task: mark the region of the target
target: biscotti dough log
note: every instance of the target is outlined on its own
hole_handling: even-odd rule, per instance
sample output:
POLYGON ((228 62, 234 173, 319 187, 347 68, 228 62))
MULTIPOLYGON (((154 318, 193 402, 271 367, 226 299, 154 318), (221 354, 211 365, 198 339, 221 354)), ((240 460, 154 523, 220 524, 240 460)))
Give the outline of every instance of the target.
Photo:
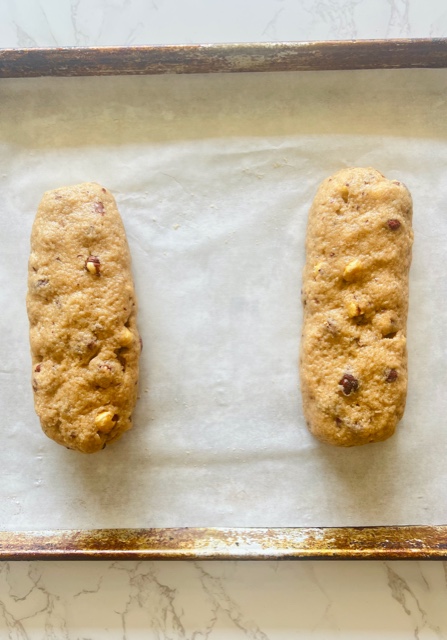
POLYGON ((300 368, 304 413, 310 431, 323 442, 343 446, 359 445, 384 440, 392 435, 404 412, 407 386, 406 326, 408 302, 408 281, 413 235, 411 226, 412 200, 407 188, 397 180, 388 180, 373 168, 351 168, 340 171, 323 182, 318 191, 309 214, 302 296, 304 313, 300 368))
POLYGON ((32 382, 36 410, 46 435, 66 447, 88 453, 98 451, 131 428, 131 415, 136 401, 140 344, 136 323, 136 301, 131 272, 130 255, 123 225, 112 195, 98 184, 87 183, 58 189, 45 193, 39 207, 32 230, 28 285, 27 307, 30 324, 30 338, 33 368, 32 382))

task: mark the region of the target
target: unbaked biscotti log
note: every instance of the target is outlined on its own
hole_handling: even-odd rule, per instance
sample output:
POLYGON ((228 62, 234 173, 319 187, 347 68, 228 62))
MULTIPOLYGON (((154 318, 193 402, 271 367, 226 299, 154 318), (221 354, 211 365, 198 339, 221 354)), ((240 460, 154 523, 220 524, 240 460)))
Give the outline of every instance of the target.
POLYGON ((304 415, 310 431, 323 442, 346 447, 385 440, 392 435, 404 412, 407 388, 406 328, 408 304, 408 280, 413 238, 412 221, 412 201, 408 189, 398 180, 389 180, 373 168, 351 168, 342 170, 325 180, 319 188, 309 214, 302 296, 304 309, 304 318, 301 348, 300 371, 304 415))
POLYGON ((85 183, 44 193, 32 229, 27 298, 33 371, 32 382, 36 410, 46 435, 66 447, 87 453, 96 452, 131 428, 131 416, 136 401, 140 344, 136 323, 136 300, 131 271, 131 259, 123 225, 114 198, 106 189, 95 183, 85 183))

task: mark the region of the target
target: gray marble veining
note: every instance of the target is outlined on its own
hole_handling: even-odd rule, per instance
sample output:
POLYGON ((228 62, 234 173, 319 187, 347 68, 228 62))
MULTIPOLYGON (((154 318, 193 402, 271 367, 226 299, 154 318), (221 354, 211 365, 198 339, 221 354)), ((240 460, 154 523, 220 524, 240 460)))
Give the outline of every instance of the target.
POLYGON ((447 563, 373 562, 93 562, 57 562, 3 563, 0 569, 0 636, 18 640, 57 639, 82 640, 168 638, 190 640, 245 637, 254 640, 278 640, 284 638, 340 639, 345 638, 414 638, 418 640, 447 637, 447 563))
POLYGON ((0 4, 0 43, 1 47, 116 45, 132 45, 150 43, 171 43, 303 40, 442 36, 447 27, 447 6, 440 0, 320 0, 229 0, 225 2, 213 0, 129 0, 125 2, 109 0, 3 0, 0 4))

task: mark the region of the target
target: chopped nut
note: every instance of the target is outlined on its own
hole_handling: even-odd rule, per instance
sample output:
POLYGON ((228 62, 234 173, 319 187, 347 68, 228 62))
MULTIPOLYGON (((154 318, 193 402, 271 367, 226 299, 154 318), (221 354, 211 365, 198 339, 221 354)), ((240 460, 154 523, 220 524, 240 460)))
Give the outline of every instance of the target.
POLYGON ((386 372, 386 374, 385 381, 389 383, 396 381, 398 377, 398 371, 397 373, 396 369, 388 369, 386 372))
POLYGON ((353 301, 352 301, 348 303, 347 303, 346 307, 349 317, 353 318, 357 317, 364 314, 360 306, 357 302, 353 301))
POLYGON ((114 414, 110 411, 103 411, 98 413, 95 419, 95 424, 98 430, 106 433, 112 430, 115 425, 114 418, 114 414))
POLYGON ((341 379, 338 384, 342 387, 342 391, 343 395, 348 396, 352 393, 357 391, 359 387, 359 383, 357 379, 351 374, 345 373, 341 379))
POLYGON ((314 266, 313 271, 314 275, 316 275, 321 272, 321 271, 325 264, 324 262, 319 262, 314 266))
POLYGON ((37 364, 34 370, 36 372, 40 372, 41 370, 41 365, 39 364, 37 364))
POLYGON ((399 229, 401 225, 401 222, 397 219, 390 219, 387 221, 387 225, 390 230, 395 231, 399 229))
POLYGON ((131 331, 126 327, 124 327, 121 332, 119 338, 119 342, 122 346, 126 346, 130 345, 133 341, 134 337, 131 331))
POLYGON ((85 263, 85 267, 89 272, 90 273, 94 275, 100 275, 101 264, 99 258, 96 256, 90 255, 87 259, 85 263))
POLYGON ((94 207, 96 212, 104 216, 105 210, 103 203, 100 201, 96 203, 95 202, 94 207))
POLYGON ((356 279, 363 269, 363 265, 361 261, 357 259, 354 259, 346 265, 343 274, 343 279, 350 282, 356 279))

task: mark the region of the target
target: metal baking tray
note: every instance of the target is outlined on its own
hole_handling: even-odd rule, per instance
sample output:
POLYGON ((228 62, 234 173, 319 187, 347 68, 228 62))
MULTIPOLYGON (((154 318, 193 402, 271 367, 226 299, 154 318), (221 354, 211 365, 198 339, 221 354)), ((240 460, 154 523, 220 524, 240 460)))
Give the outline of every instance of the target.
MULTIPOLYGON (((410 525, 369 527, 226 528, 110 529, 0 532, 0 560, 36 559, 324 559, 447 559, 447 525, 435 526, 410 525)), ((447 38, 422 39, 241 44, 30 49, 0 49, 0 78, 21 78, 45 76, 85 76, 213 73, 420 68, 447 68, 447 38)))

